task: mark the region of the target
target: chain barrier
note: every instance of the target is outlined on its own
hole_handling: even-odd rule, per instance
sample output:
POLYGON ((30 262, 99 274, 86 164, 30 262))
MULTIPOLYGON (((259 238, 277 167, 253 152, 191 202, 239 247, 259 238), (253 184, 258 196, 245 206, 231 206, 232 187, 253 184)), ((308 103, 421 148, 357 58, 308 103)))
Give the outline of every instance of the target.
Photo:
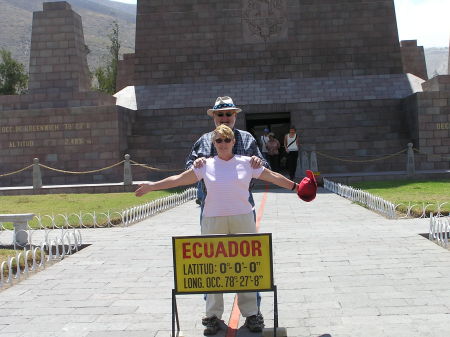
POLYGON ((429 240, 433 241, 439 245, 445 248, 449 247, 448 240, 449 242, 450 228, 450 216, 444 217, 439 216, 431 214, 430 217, 429 235, 428 236, 429 240))
POLYGON ((345 162, 362 163, 379 161, 394 157, 399 155, 407 151, 407 149, 404 149, 400 151, 393 154, 392 154, 377 158, 364 160, 356 160, 344 159, 336 157, 317 151, 315 152, 319 155, 326 158, 335 160, 345 162))
MULTIPOLYGON (((343 162, 356 163, 366 163, 380 161, 395 157, 407 152, 407 148, 392 154, 387 155, 377 158, 361 160, 346 159, 333 156, 319 151, 315 151, 317 155, 330 159, 343 162)), ((57 172, 61 173, 72 174, 86 174, 95 173, 110 169, 119 165, 123 164, 126 160, 123 160, 112 165, 102 168, 93 170, 83 171, 71 171, 54 168, 40 163, 38 165, 43 168, 57 172)), ((163 169, 136 162, 137 161, 131 160, 129 161, 134 165, 139 166, 152 171, 163 172, 177 172, 184 171, 184 169, 163 169)), ((4 174, 0 174, 0 177, 3 177, 12 175, 17 174, 32 167, 34 165, 32 164, 28 166, 16 171, 4 174)), ((433 155, 445 160, 450 160, 450 157, 442 156, 437 154, 433 154, 433 155)), ((413 150, 415 152, 424 155, 429 155, 431 154, 424 153, 414 147, 413 150)))
POLYGON ((0 177, 3 177, 12 175, 17 174, 30 168, 34 165, 32 164, 28 166, 13 172, 2 174, 0 174, 0 177))
POLYGON ((358 189, 342 184, 333 182, 327 179, 324 179, 324 188, 330 191, 346 198, 352 201, 360 203, 364 205, 370 209, 380 213, 388 218, 393 219, 397 218, 395 205, 392 203, 383 199, 383 198, 373 195, 368 192, 358 189))
POLYGON ((70 255, 78 251, 82 244, 81 229, 86 228, 101 228, 117 226, 128 226, 196 198, 197 189, 192 187, 180 193, 177 193, 117 212, 108 211, 104 213, 81 213, 49 215, 38 215, 33 218, 38 221, 37 230, 28 226, 27 230, 16 231, 6 229, 0 222, 0 239, 4 237, 11 237, 6 244, 0 240, 1 245, 11 245, 11 241, 16 251, 16 255, 3 262, 0 267, 0 290, 3 286, 12 285, 22 277, 26 277, 31 272, 45 268, 46 264, 56 262, 63 259, 66 255, 70 255), (24 233, 29 238, 24 246, 17 243, 16 237, 24 233), (32 241, 37 241, 32 237, 40 234, 41 243, 34 245, 32 241), (76 219, 77 225, 71 225, 70 218, 76 219), (62 220, 62 224, 58 224, 58 219, 62 220), (19 266, 22 260, 24 267, 19 266), (118 215, 118 221, 113 215, 118 215), (19 253, 17 249, 24 249, 19 253))
POLYGON ((184 171, 184 169, 162 169, 146 165, 146 164, 139 163, 132 160, 130 160, 131 163, 138 166, 145 168, 149 170, 161 172, 177 172, 184 171))
MULTIPOLYGON (((95 173, 107 170, 115 167, 124 163, 126 161, 124 160, 121 161, 106 167, 98 169, 85 171, 71 171, 54 168, 40 163, 38 165, 43 168, 60 173, 71 174, 78 174, 76 175, 84 174, 88 174, 95 173)), ((177 172, 184 171, 184 169, 162 169, 150 166, 130 160, 134 165, 140 166, 149 170, 161 172, 177 172)), ((0 177, 4 177, 20 173, 28 169, 33 167, 33 164, 30 165, 19 170, 7 173, 1 174, 0 173, 0 177)))
POLYGON ((122 164, 123 162, 124 164, 124 160, 104 168, 94 170, 84 171, 68 171, 54 168, 47 166, 43 164, 37 164, 40 166, 47 169, 57 172, 61 173, 74 174, 84 174, 95 173, 110 169, 117 166, 122 164))

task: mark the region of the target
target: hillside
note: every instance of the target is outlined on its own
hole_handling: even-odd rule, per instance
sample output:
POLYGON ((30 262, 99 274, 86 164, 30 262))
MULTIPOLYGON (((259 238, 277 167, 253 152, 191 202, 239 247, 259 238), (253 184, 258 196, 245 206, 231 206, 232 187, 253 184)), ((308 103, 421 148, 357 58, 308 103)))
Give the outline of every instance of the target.
MULTIPOLYGON (((85 37, 85 41, 91 52, 88 56, 88 62, 91 70, 102 64, 104 59, 108 52, 109 41, 108 35, 111 31, 111 25, 114 20, 118 20, 120 31, 121 53, 130 53, 134 52, 135 30, 135 20, 136 6, 107 0, 68 0, 74 10, 82 16, 85 37)), ((15 58, 24 64, 28 69, 29 57, 29 50, 31 34, 32 16, 33 11, 42 10, 42 0, 0 0, 0 47, 10 50, 15 58)), ((425 52, 429 78, 436 74, 448 74, 448 48, 426 48, 425 52)))
MULTIPOLYGON (((121 53, 130 53, 134 52, 135 29, 135 16, 136 6, 105 0, 69 0, 73 10, 82 16, 85 41, 91 52, 88 56, 88 62, 91 70, 103 63, 104 57, 107 55, 109 43, 108 35, 111 31, 111 26, 114 20, 118 22, 120 31, 119 35, 121 44, 121 53)), ((10 50, 15 58, 24 64, 28 69, 32 21, 32 12, 42 10, 42 0, 0 0, 0 48, 4 48, 10 50)))

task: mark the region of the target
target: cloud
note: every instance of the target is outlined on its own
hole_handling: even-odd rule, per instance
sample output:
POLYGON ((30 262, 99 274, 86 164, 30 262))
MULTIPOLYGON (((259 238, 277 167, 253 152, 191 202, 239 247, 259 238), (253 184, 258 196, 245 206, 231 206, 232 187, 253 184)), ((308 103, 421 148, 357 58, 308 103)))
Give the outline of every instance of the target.
POLYGON ((113 1, 120 2, 130 4, 135 4, 138 2, 135 0, 111 0, 109 1, 113 1))
POLYGON ((397 17, 397 22, 400 40, 418 40, 418 44, 427 47, 448 47, 450 35, 450 0, 395 0, 395 4, 397 17))

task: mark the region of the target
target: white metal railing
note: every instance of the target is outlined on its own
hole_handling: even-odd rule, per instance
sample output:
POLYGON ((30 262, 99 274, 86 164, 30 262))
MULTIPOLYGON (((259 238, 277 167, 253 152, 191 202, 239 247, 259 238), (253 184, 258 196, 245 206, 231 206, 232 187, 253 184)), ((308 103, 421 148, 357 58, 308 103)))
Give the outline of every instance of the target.
MULTIPOLYGON (((196 198, 197 189, 193 187, 179 193, 177 193, 139 205, 128 208, 121 211, 93 212, 83 212, 67 214, 37 215, 32 219, 37 221, 36 229, 63 229, 86 228, 102 228, 122 225, 127 226, 174 207, 196 198)), ((2 230, 1 222, 0 224, 0 230, 2 230)), ((28 226, 29 231, 33 229, 28 226)))
POLYGON ((125 209, 121 213, 122 224, 126 226, 143 220, 153 215, 175 207, 186 202, 196 198, 197 193, 197 189, 192 187, 184 191, 185 192, 175 194, 140 205, 125 209))
POLYGON ((27 276, 29 272, 44 268, 47 263, 54 262, 62 259, 66 256, 78 251, 82 244, 81 229, 89 227, 99 228, 120 225, 127 226, 179 205, 196 198, 197 189, 192 187, 180 193, 174 194, 136 206, 125 209, 120 212, 92 213, 81 213, 34 216, 38 223, 38 230, 29 227, 25 230, 16 231, 6 229, 0 222, 0 245, 13 246, 16 251, 16 255, 3 262, 0 267, 0 288, 6 285, 11 285, 22 277, 27 276), (27 232, 28 242, 22 246, 17 243, 16 236, 22 232, 27 232), (75 217, 77 224, 76 228, 70 224, 70 217, 75 217), (31 265, 25 262, 22 270, 19 264, 20 261, 28 261, 31 255, 31 265), (32 243, 38 234, 41 241, 38 245, 32 243), (58 217, 64 221, 62 225, 57 224, 58 217), (114 221, 114 215, 119 215, 119 222, 114 221))
POLYGON ((422 203, 421 205, 417 204, 413 204, 409 202, 407 205, 402 203, 398 204, 395 206, 396 210, 401 206, 403 206, 407 209, 404 215, 399 218, 403 218, 414 217, 413 210, 413 208, 421 207, 421 210, 419 218, 427 218, 429 213, 430 215, 434 213, 428 212, 428 209, 432 206, 436 206, 436 211, 435 216, 444 216, 443 211, 443 206, 449 203, 447 202, 439 203, 422 203))
POLYGON ((32 245, 33 237, 36 231, 27 230, 28 242, 22 247, 24 251, 19 251, 19 245, 16 239, 16 235, 25 230, 15 231, 6 230, 1 224, 0 231, 2 238, 4 233, 11 232, 12 236, 12 241, 17 255, 10 257, 0 265, 0 288, 6 285, 11 285, 15 282, 17 282, 23 277, 27 277, 29 273, 45 268, 46 264, 55 262, 61 260, 66 256, 78 251, 82 244, 81 230, 77 229, 73 229, 69 230, 65 229, 60 230, 46 229, 44 235, 44 240, 38 245, 32 245), (19 264, 23 260, 23 269, 19 264))
POLYGON ((434 217, 431 212, 430 216, 429 239, 446 248, 448 248, 448 244, 450 232, 450 216, 444 217, 435 215, 434 217))
POLYGON ((391 219, 397 218, 396 211, 396 207, 393 203, 386 200, 378 196, 373 195, 368 192, 358 189, 342 184, 333 182, 327 179, 324 179, 324 188, 330 191, 346 198, 352 201, 360 203, 364 205, 370 209, 380 213, 391 219))

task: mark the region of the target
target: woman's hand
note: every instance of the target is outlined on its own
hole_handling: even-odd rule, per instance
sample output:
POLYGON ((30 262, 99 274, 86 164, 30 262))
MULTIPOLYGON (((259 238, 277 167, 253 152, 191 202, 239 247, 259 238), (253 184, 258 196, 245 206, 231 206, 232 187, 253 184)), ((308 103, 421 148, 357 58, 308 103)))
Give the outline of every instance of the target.
POLYGON ((193 162, 193 167, 197 169, 201 168, 202 167, 206 164, 206 158, 202 157, 198 158, 193 162))
POLYGON ((138 189, 135 192, 135 196, 140 197, 144 195, 149 192, 153 191, 153 184, 152 182, 148 182, 146 183, 140 184, 138 189))
POLYGON ((252 156, 250 160, 250 164, 253 169, 256 169, 262 167, 262 159, 256 156, 252 156))

